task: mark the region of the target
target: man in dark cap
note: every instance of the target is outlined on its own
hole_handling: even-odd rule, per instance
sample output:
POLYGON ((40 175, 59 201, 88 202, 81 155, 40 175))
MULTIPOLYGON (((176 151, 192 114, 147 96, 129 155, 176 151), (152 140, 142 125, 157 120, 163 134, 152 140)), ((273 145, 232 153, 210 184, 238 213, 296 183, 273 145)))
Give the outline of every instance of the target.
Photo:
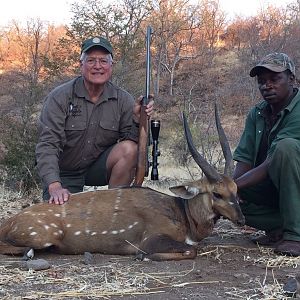
MULTIPOLYGON (((84 185, 97 186, 107 185, 111 187, 130 185, 133 179, 137 160, 137 147, 141 102, 142 96, 135 101, 129 93, 116 86, 110 81, 112 73, 113 57, 113 49, 109 41, 102 37, 97 36, 86 40, 82 43, 80 60, 81 76, 57 87, 46 97, 39 121, 39 128, 40 134, 36 149, 37 168, 43 183, 43 199, 56 204, 62 204, 69 199, 69 195, 83 190, 84 185)), ((146 107, 146 113, 151 116, 153 109, 153 100, 146 107)))
POLYGON ((234 158, 237 162, 234 176, 238 189, 238 193, 241 200, 241 207, 246 219, 246 224, 263 231, 267 234, 254 240, 258 244, 266 246, 273 246, 276 253, 295 256, 300 256, 300 117, 300 92, 294 87, 295 77, 295 66, 292 60, 285 53, 271 53, 263 58, 250 72, 250 77, 256 77, 258 85, 263 101, 252 108, 247 117, 243 134, 237 148, 234 153, 234 158))

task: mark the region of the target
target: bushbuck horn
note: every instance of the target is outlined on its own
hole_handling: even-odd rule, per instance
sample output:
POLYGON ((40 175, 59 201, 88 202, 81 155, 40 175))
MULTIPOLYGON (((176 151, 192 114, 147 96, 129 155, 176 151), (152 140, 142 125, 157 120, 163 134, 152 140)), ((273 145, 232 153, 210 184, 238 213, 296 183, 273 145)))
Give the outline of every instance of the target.
POLYGON ((218 110, 218 106, 216 102, 215 103, 215 120, 219 138, 222 150, 225 160, 224 174, 225 174, 232 177, 234 165, 233 162, 232 154, 229 143, 223 128, 221 124, 219 115, 218 110))
POLYGON ((217 172, 215 168, 208 163, 203 156, 199 153, 194 145, 190 129, 188 125, 186 117, 184 111, 182 114, 185 135, 187 142, 189 150, 191 154, 195 161, 202 170, 205 175, 209 181, 213 182, 218 181, 222 181, 222 179, 221 175, 217 172))

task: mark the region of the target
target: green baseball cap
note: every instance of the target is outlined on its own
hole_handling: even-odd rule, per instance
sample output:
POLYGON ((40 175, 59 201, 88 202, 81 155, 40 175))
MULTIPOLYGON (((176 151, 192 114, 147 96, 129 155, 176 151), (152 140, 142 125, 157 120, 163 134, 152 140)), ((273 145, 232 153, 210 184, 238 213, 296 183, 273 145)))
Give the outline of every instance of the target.
POLYGON ((112 55, 113 55, 113 50, 112 46, 108 40, 102 37, 98 36, 85 40, 82 44, 81 49, 81 53, 83 53, 94 47, 101 47, 103 48, 112 55))
POLYGON ((265 56, 256 66, 251 69, 250 74, 251 77, 255 77, 257 75, 261 72, 262 68, 266 68, 274 72, 283 72, 287 70, 290 70, 293 75, 295 75, 295 67, 294 63, 287 54, 274 52, 265 56))

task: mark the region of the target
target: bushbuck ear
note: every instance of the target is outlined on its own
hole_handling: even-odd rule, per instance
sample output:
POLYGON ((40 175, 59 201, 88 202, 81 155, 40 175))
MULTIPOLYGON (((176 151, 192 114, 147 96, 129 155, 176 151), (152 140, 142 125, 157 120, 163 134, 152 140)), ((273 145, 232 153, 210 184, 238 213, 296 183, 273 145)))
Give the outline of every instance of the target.
POLYGON ((190 199, 194 197, 200 193, 200 190, 196 187, 191 186, 187 185, 181 185, 177 186, 171 187, 168 189, 176 195, 184 199, 190 199))

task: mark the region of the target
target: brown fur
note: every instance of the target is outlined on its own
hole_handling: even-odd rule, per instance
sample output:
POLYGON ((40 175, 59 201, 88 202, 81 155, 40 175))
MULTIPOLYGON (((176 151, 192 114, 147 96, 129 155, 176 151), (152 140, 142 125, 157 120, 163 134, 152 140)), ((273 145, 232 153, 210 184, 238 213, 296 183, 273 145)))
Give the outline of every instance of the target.
POLYGON ((188 239, 197 243, 212 232, 215 217, 222 215, 234 222, 242 224, 244 219, 236 199, 236 187, 233 181, 224 175, 223 181, 212 185, 205 179, 176 187, 170 188, 178 197, 173 197, 148 188, 135 187, 86 192, 71 195, 70 200, 63 205, 57 205, 45 203, 31 206, 5 221, 0 227, 0 253, 5 254, 19 253, 21 248, 16 247, 28 247, 36 249, 42 249, 50 247, 58 253, 69 254, 79 254, 87 251, 107 254, 130 255, 140 254, 145 257, 157 260, 183 259, 194 258, 196 254, 195 247, 184 243, 188 239), (218 195, 217 199, 214 195, 218 195))

